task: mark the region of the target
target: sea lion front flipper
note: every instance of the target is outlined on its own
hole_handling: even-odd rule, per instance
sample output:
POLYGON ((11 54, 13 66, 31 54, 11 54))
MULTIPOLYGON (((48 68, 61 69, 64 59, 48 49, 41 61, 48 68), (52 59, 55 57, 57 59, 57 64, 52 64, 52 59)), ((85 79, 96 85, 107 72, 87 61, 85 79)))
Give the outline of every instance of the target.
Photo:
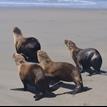
POLYGON ((40 92, 40 93, 35 94, 34 99, 35 97, 35 101, 37 101, 43 98, 44 96, 44 94, 40 92))
POLYGON ((83 84, 78 86, 72 91, 72 94, 74 95, 83 91, 84 89, 83 84))

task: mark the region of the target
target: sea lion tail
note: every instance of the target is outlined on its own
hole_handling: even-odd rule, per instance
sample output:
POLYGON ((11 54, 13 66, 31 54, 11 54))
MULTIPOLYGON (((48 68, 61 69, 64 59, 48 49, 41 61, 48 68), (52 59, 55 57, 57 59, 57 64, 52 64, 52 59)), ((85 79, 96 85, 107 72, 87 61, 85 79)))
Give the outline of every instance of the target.
POLYGON ((13 32, 14 34, 18 35, 22 35, 22 34, 21 30, 17 27, 14 27, 13 32))

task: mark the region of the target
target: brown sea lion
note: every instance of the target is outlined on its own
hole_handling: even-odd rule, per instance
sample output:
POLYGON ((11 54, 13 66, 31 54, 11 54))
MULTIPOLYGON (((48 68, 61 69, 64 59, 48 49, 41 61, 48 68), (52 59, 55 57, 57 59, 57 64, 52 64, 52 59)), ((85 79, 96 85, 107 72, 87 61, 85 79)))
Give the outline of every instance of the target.
POLYGON ((17 27, 16 26, 13 30, 13 34, 15 49, 16 47, 16 52, 20 54, 20 53, 23 54, 23 55, 26 60, 26 61, 31 62, 36 62, 37 63, 38 62, 37 55, 37 51, 41 49, 41 46, 39 42, 36 38, 32 37, 25 38, 22 33, 20 29, 17 27), (36 57, 35 55, 36 53, 36 57))
POLYGON ((24 86, 24 89, 25 91, 30 89, 28 89, 29 87, 27 86, 31 85, 29 86, 34 86, 35 88, 35 94, 36 92, 35 96, 35 100, 38 100, 48 95, 51 95, 50 91, 51 91, 53 90, 49 89, 49 86, 46 78, 42 68, 38 64, 34 63, 27 62, 23 56, 19 54, 15 53, 14 52, 13 57, 14 59, 18 68, 19 75, 22 82, 24 86))
POLYGON ((82 72, 87 72, 91 75, 94 73, 101 73, 101 70, 100 70, 102 63, 102 58, 99 52, 97 52, 99 51, 93 48, 81 49, 77 47, 75 43, 70 40, 65 40, 65 44, 68 48, 72 55, 72 57, 76 65, 80 70, 82 72), (92 68, 95 70, 90 69, 92 68))
POLYGON ((81 75, 77 68, 72 65, 72 64, 64 62, 55 62, 51 60, 51 59, 46 52, 40 50, 37 52, 38 60, 45 73, 46 74, 47 74, 54 77, 58 80, 60 81, 61 80, 69 82, 74 82, 76 84, 76 88, 74 89, 73 94, 75 94, 81 92, 83 88, 83 83, 81 75))

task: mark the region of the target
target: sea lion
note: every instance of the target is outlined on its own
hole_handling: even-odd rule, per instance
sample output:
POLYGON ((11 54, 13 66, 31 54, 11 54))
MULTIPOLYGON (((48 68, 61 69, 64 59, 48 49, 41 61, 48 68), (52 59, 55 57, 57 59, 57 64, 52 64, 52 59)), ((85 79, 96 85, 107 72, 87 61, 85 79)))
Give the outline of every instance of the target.
POLYGON ((74 89, 73 94, 75 94, 81 92, 83 88, 83 83, 81 75, 77 68, 72 65, 72 64, 64 62, 56 62, 52 61, 52 60, 48 55, 47 53, 41 50, 40 49, 37 53, 38 59, 40 65, 43 69, 45 73, 46 74, 47 74, 54 77, 55 78, 60 81, 60 80, 70 82, 74 82, 76 84, 76 88, 74 89))
POLYGON ((99 52, 97 52, 99 51, 93 48, 81 49, 77 47, 75 43, 70 40, 65 40, 65 44, 68 48, 72 55, 72 57, 76 65, 80 70, 82 72, 88 72, 90 76, 91 75, 94 73, 101 73, 101 70, 100 70, 102 63, 102 58, 99 52), (93 67, 94 70, 92 70, 93 67))
POLYGON ((37 55, 37 50, 40 50, 41 48, 41 46, 39 42, 36 38, 32 37, 25 38, 22 33, 20 29, 18 27, 14 27, 13 32, 14 43, 16 50, 16 52, 20 54, 21 53, 23 55, 26 60, 26 61, 31 62, 36 62, 37 63, 38 62, 37 55), (36 57, 35 55, 36 53, 36 57))
POLYGON ((35 63, 27 62, 23 56, 19 54, 15 53, 14 52, 13 57, 14 59, 18 68, 19 75, 22 82, 24 86, 24 90, 26 91, 28 90, 29 92, 29 87, 28 87, 29 85, 35 87, 35 100, 38 100, 48 95, 51 95, 51 90, 52 92, 51 87, 50 89, 47 81, 47 80, 43 71, 43 70, 40 65, 35 63))

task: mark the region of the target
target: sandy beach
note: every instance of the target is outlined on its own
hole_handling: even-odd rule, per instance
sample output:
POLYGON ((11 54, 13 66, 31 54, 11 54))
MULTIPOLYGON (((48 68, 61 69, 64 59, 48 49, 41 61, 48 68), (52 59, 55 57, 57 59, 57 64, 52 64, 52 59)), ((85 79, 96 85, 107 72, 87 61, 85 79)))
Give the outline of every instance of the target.
MULTIPOLYGON (((69 62, 74 64, 74 63, 67 49, 64 44, 64 40, 66 39, 70 39, 76 42, 77 45, 81 48, 85 48, 92 47, 98 49, 102 56, 103 60, 102 70, 107 71, 107 47, 106 49, 107 43, 107 10, 94 10, 64 9, 49 9, 29 8, 31 9, 25 8, 20 9, 16 8, 0 8, 0 45, 0 53, 0 103, 1 107, 2 105, 13 106, 13 105, 20 106, 41 106, 39 105, 48 106, 57 106, 55 105, 62 106, 64 105, 69 106, 77 106, 75 105, 82 106, 92 106, 107 105, 107 75, 95 75, 90 77, 85 74, 82 75, 84 84, 87 87, 91 89, 87 91, 76 95, 75 96, 71 94, 65 94, 59 95, 53 98, 44 98, 39 101, 34 101, 33 96, 34 94, 27 92, 22 91, 23 86, 19 78, 18 71, 17 73, 17 68, 12 57, 13 52, 15 52, 13 41, 12 31, 15 26, 17 26, 21 29, 24 34, 25 38, 26 37, 32 36, 38 38, 42 46, 42 49, 46 51, 53 60, 58 61, 62 61, 69 62)), ((62 93, 71 91, 72 89, 71 90, 67 88, 62 87, 53 93, 57 94, 61 94, 62 93)), ((71 87, 72 83, 66 83, 66 87, 71 87)))

